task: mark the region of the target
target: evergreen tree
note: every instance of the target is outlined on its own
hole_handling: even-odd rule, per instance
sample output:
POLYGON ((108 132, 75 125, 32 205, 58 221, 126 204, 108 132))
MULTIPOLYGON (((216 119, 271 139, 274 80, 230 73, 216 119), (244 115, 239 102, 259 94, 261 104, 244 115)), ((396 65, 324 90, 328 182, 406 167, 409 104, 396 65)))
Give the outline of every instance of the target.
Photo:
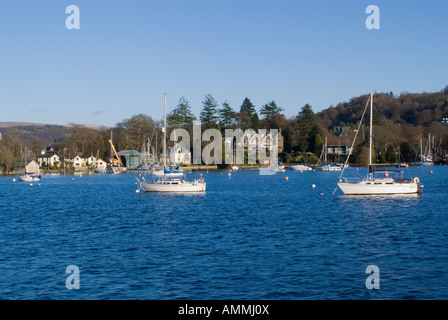
POLYGON ((310 136, 314 127, 318 125, 317 122, 316 117, 309 104, 305 104, 307 105, 303 106, 296 119, 296 126, 295 133, 297 144, 298 149, 303 152, 305 151, 309 151, 310 136))
POLYGON ((308 137, 306 141, 307 145, 307 151, 313 152, 314 154, 319 155, 320 155, 322 151, 323 141, 322 137, 323 135, 322 131, 319 126, 316 123, 311 129, 308 135, 308 137))
POLYGON ((223 103, 222 107, 223 108, 218 111, 219 115, 219 121, 222 128, 229 128, 234 124, 235 118, 235 111, 231 108, 229 103, 227 101, 223 103))
POLYGON ((390 163, 393 163, 397 162, 397 155, 394 147, 392 146, 394 145, 389 145, 386 152, 386 161, 390 163))
POLYGON ((266 104, 261 107, 260 113, 263 117, 263 119, 271 119, 276 115, 281 113, 284 109, 276 105, 275 101, 272 101, 266 104))
POLYGON ((246 97, 243 102, 243 103, 240 108, 240 111, 237 116, 238 120, 238 123, 241 129, 244 130, 253 128, 253 121, 254 115, 256 112, 255 107, 250 100, 246 97))
POLYGON ((257 113, 255 112, 253 116, 252 122, 253 124, 253 128, 257 133, 260 128, 260 121, 257 113))
POLYGON ((248 116, 253 117, 254 113, 256 112, 255 107, 250 100, 246 97, 243 101, 243 102, 240 108, 240 112, 245 112, 248 116))
POLYGON ((217 126, 217 122, 219 118, 218 115, 218 104, 211 94, 207 94, 204 101, 203 102, 203 107, 200 114, 200 120, 202 124, 209 128, 211 127, 215 127, 217 126))
POLYGON ((189 103, 187 99, 183 97, 181 97, 177 106, 177 107, 170 112, 167 117, 168 128, 169 127, 173 129, 180 128, 189 128, 193 126, 193 121, 197 119, 192 112, 189 103))
POLYGON ((400 145, 400 149, 401 159, 398 161, 411 162, 415 161, 416 155, 414 151, 412 149, 407 141, 406 142, 402 142, 400 145))

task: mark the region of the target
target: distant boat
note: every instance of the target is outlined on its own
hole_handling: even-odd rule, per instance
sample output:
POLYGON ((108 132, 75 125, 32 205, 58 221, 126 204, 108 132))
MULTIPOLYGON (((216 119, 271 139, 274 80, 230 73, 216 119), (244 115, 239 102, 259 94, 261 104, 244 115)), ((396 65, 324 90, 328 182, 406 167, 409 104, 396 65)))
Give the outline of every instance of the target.
POLYGON ((285 172, 285 167, 283 163, 284 162, 278 161, 276 165, 270 165, 267 167, 263 167, 259 169, 260 175, 272 175, 278 172, 285 172))
POLYGON ((410 166, 406 163, 400 163, 398 164, 394 167, 407 168, 410 166))
POLYGON ((427 143, 425 147, 425 151, 423 152, 422 144, 422 140, 420 138, 420 161, 415 163, 416 166, 429 166, 434 165, 433 158, 431 152, 431 134, 429 134, 427 143))
POLYGON ((18 177, 19 180, 25 182, 36 182, 41 180, 41 176, 40 175, 25 174, 23 175, 18 176, 18 177))
MULTIPOLYGON (((343 171, 337 184, 344 194, 349 195, 376 195, 399 194, 410 194, 419 192, 419 178, 415 177, 414 179, 403 179, 403 171, 393 170, 376 170, 372 164, 372 149, 373 127, 373 93, 370 96, 370 124, 369 147, 369 171, 368 175, 364 180, 351 182, 347 178, 342 180, 343 171), (392 173, 401 174, 401 178, 393 178, 388 176, 392 173), (382 174, 382 178, 375 177, 375 174, 382 174)), ((361 124, 368 105, 368 101, 362 117, 359 124, 361 124)), ((356 140, 356 134, 354 140, 356 140)))
POLYGON ((285 166, 283 162, 279 161, 278 162, 278 167, 277 172, 285 172, 285 166))
POLYGON ((321 163, 320 165, 318 161, 318 164, 316 168, 317 171, 340 171, 342 170, 342 166, 330 163, 327 160, 327 138, 325 138, 325 143, 323 147, 321 155, 319 159, 319 162, 322 155, 324 158, 322 165, 321 163))
POLYGON ((289 166, 289 168, 295 171, 307 171, 312 170, 312 167, 308 164, 310 163, 300 163, 298 164, 289 166))
MULTIPOLYGON (((37 164, 35 164, 37 167, 37 173, 32 171, 36 171, 35 170, 31 170, 28 172, 28 166, 25 166, 25 172, 23 175, 19 175, 18 177, 19 181, 26 182, 36 182, 41 180, 41 177, 39 173, 39 168, 37 164)), ((27 156, 28 150, 27 152, 27 147, 25 147, 25 154, 24 156, 25 160, 25 164, 27 161, 27 156)), ((22 166, 22 160, 21 162, 21 168, 22 166)), ((32 160, 32 162, 30 164, 34 162, 32 160)))
POLYGON ((126 171, 128 170, 124 167, 120 167, 111 166, 107 167, 106 172, 107 173, 114 174, 121 173, 126 171))
MULTIPOLYGON (((163 178, 153 182, 147 182, 143 176, 141 182, 137 177, 138 184, 141 190, 145 192, 165 192, 180 193, 201 192, 205 192, 206 188, 206 184, 203 178, 191 181, 187 181, 186 179, 167 179, 174 174, 183 174, 180 170, 176 169, 172 170, 168 170, 166 167, 166 99, 166 92, 164 95, 164 126, 163 131, 164 135, 163 142, 163 178)), ((157 170, 157 174, 161 171, 157 170)))
POLYGON ((327 162, 324 163, 317 167, 316 168, 317 171, 341 171, 342 169, 342 167, 338 165, 327 162))
POLYGON ((141 189, 146 192, 171 192, 175 193, 196 192, 205 192, 206 188, 206 184, 202 178, 191 181, 187 181, 183 179, 162 179, 155 182, 147 182, 144 180, 140 184, 141 189))

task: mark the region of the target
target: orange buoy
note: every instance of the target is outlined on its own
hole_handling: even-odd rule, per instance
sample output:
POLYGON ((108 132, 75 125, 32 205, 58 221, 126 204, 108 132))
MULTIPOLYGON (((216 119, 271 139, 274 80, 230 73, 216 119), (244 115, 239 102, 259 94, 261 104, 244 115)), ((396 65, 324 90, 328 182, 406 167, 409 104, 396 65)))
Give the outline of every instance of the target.
POLYGON ((387 172, 383 175, 386 177, 390 176, 389 175, 387 172))
POLYGON ((231 176, 231 173, 229 171, 228 176, 231 176))
POLYGON ((201 172, 200 174, 201 178, 203 174, 201 172))
POLYGON ((285 178, 285 180, 288 180, 289 179, 287 175, 285 178))
POLYGON ((432 174, 433 174, 433 171, 431 169, 429 173, 432 174))

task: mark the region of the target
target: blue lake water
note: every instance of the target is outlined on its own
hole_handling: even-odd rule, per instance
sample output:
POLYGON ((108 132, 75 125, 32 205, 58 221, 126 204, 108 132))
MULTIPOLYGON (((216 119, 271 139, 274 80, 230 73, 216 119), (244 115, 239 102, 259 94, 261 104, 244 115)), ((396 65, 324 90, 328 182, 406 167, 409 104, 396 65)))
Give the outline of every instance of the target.
MULTIPOLYGON (((446 207, 448 184, 448 168, 435 166, 430 168, 404 168, 406 177, 418 176, 425 187, 422 195, 409 197, 347 197, 338 192, 332 196, 340 172, 299 172, 289 171, 271 176, 260 176, 256 170, 240 170, 228 176, 228 171, 201 171, 208 184, 206 194, 183 195, 136 193, 135 174, 99 175, 45 175, 40 183, 13 182, 13 177, 0 177, 0 299, 282 299, 448 299, 446 264, 448 260, 448 219, 446 207), (366 268, 374 264, 380 269, 380 289, 371 290, 366 289, 366 268), (75 264, 80 270, 80 289, 66 289, 66 267, 75 264)), ((201 172, 193 172, 188 178, 198 178, 201 172)))

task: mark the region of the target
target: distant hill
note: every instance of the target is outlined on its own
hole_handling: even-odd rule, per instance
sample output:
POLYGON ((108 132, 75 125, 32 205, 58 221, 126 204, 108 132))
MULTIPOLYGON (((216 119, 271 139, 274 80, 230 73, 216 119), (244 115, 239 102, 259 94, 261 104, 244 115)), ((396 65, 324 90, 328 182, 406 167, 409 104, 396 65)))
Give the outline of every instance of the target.
POLYGON ((71 128, 75 126, 79 126, 88 128, 96 130, 100 130, 102 131, 110 129, 111 128, 106 126, 95 124, 88 124, 84 123, 80 124, 76 123, 64 123, 66 124, 61 124, 61 126, 69 127, 71 128))
POLYGON ((15 136, 19 137, 25 141, 31 141, 32 138, 38 138, 40 141, 48 143, 57 143, 62 142, 71 134, 73 126, 78 126, 85 127, 91 129, 104 131, 109 128, 101 125, 87 124, 77 124, 71 123, 58 125, 48 124, 35 123, 21 122, 0 122, 0 133, 5 133, 8 129, 9 131, 13 130, 15 136))
POLYGON ((18 137, 26 141, 30 141, 35 138, 47 143, 56 143, 64 141, 70 134, 71 130, 69 127, 62 126, 58 125, 38 124, 33 123, 7 122, 2 122, 0 125, 0 133, 4 134, 4 133, 8 131, 14 134, 14 136, 18 137))
MULTIPOLYGON (((443 118, 448 118, 448 85, 445 89, 434 93, 403 93, 396 97, 393 93, 376 93, 374 96, 374 125, 376 126, 375 133, 377 137, 381 139, 382 143, 391 143, 395 144, 406 141, 413 147, 416 147, 421 139, 426 140, 428 133, 435 137, 436 141, 443 140, 444 145, 448 145, 448 128, 443 118)), ((343 102, 317 113, 317 117, 322 125, 335 135, 343 138, 346 132, 352 131, 359 122, 368 99, 369 94, 358 97, 354 97, 347 102, 343 102)))
MULTIPOLYGON (((403 93, 396 97, 392 93, 378 93, 374 95, 375 110, 389 119, 398 124, 422 125, 428 127, 435 122, 440 122, 444 117, 448 117, 448 87, 441 91, 434 93, 403 93)), ((361 117, 363 111, 369 95, 352 98, 349 102, 340 103, 334 107, 333 106, 316 114, 323 122, 326 127, 331 128, 338 126, 349 126, 357 123, 361 117)))
POLYGON ((45 126, 45 124, 34 123, 22 122, 0 122, 0 128, 18 127, 33 126, 45 126))

